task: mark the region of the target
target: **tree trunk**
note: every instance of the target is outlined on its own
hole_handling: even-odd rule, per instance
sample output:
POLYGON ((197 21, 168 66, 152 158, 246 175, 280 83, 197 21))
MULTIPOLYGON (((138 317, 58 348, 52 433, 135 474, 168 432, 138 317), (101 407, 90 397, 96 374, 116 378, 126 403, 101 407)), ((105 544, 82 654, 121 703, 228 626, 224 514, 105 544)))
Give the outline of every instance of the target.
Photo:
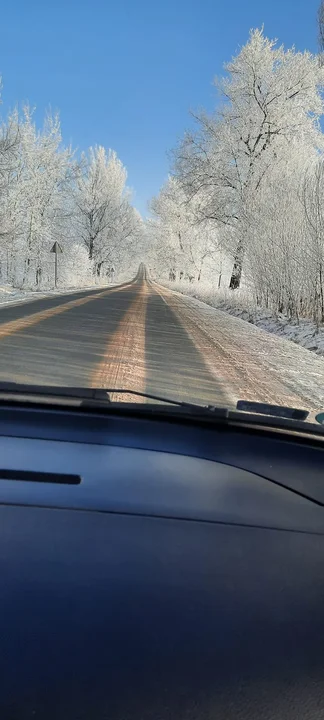
POLYGON ((30 266, 31 262, 30 257, 28 257, 25 259, 24 266, 24 272, 23 276, 22 285, 23 287, 27 286, 29 274, 30 266))
POLYGON ((96 271, 97 277, 100 277, 101 275, 101 271, 103 263, 103 261, 101 261, 97 263, 96 267, 96 271))
POLYGON ((237 246, 232 273, 230 281, 229 288, 234 290, 239 288, 240 286, 242 271, 244 252, 244 247, 243 238, 240 238, 237 246))
POLYGON ((323 273, 322 264, 320 261, 319 270, 319 278, 320 294, 321 314, 321 323, 323 323, 324 319, 324 305, 323 286, 323 273))
POLYGON ((89 248, 89 260, 92 260, 93 258, 94 242, 94 238, 92 237, 90 237, 89 248))

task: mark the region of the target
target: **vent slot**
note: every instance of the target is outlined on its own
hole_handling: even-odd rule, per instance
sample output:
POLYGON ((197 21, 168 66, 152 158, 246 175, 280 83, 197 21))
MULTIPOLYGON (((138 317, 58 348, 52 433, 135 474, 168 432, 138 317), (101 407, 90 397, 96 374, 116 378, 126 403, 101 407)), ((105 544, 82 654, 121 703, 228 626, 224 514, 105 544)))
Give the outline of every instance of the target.
POLYGON ((23 481, 54 484, 77 485, 81 484, 81 477, 77 475, 46 472, 30 471, 0 469, 0 479, 16 481, 23 481))

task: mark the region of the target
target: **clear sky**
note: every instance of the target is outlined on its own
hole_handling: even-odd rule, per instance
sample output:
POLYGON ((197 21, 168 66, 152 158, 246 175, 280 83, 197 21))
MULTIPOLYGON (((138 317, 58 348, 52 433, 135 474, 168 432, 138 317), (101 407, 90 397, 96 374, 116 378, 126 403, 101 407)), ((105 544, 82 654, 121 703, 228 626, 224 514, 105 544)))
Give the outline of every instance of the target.
POLYGON ((0 69, 3 79, 3 115, 18 102, 28 101, 37 108, 37 121, 41 119, 48 107, 60 110, 64 140, 81 149, 97 143, 115 149, 128 170, 129 184, 134 190, 134 203, 144 215, 149 198, 157 192, 167 175, 169 162, 167 154, 190 124, 189 110, 205 107, 211 110, 215 102, 215 92, 212 86, 213 77, 222 72, 222 65, 247 41, 249 30, 263 24, 268 37, 277 37, 283 45, 316 51, 317 38, 316 17, 318 2, 313 0, 222 0, 54 0, 16 0, 2 4, 0 38, 0 69))

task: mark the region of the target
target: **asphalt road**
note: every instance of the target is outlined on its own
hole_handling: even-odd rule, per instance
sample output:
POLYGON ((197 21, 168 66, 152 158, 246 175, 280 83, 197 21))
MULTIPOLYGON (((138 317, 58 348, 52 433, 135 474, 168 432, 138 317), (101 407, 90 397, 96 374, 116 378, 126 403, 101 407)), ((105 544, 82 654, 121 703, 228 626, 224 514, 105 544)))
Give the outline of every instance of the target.
POLYGON ((179 398, 201 401, 222 401, 226 404, 226 397, 218 392, 217 383, 205 363, 203 358, 176 315, 150 282, 145 279, 144 267, 134 280, 121 286, 33 300, 22 304, 0 307, 0 380, 58 385, 123 387, 179 398))
POLYGON ((143 265, 135 279, 119 286, 31 300, 21 304, 0 307, 0 379, 21 382, 73 386, 125 388, 196 402, 233 406, 238 398, 250 399, 306 407, 323 407, 324 361, 311 353, 227 315, 160 286, 150 280, 143 265), (313 385, 309 387, 308 378, 311 372, 313 385))

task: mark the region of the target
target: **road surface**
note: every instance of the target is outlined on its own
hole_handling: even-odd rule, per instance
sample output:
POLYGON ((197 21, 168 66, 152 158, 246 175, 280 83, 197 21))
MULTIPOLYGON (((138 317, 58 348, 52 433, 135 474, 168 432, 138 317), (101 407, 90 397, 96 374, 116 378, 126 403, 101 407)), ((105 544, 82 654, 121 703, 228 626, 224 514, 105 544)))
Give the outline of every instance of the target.
POLYGON ((21 304, 0 307, 0 380, 45 384, 124 388, 159 394, 177 399, 232 407, 239 398, 285 404, 315 409, 324 408, 324 360, 304 349, 195 300, 173 292, 148 279, 143 266, 134 280, 119 286, 31 300, 21 304))

